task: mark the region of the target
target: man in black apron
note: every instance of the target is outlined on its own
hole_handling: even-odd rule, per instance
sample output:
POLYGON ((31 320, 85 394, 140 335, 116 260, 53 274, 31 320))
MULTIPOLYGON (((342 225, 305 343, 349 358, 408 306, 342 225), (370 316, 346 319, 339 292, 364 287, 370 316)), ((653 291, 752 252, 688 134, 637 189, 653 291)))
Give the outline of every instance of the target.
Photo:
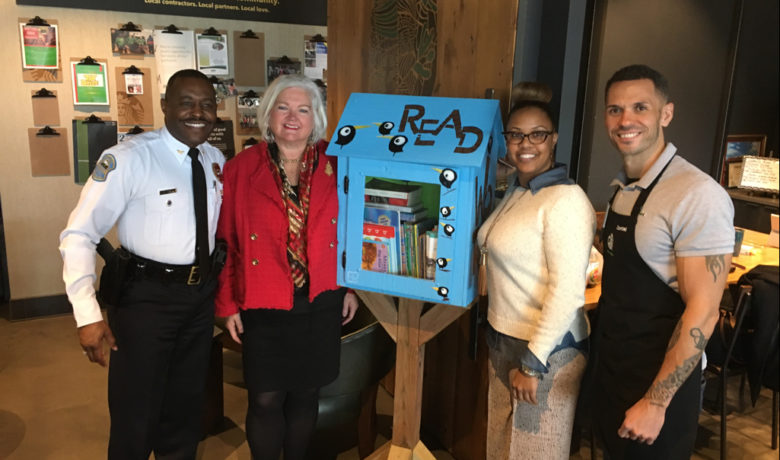
POLYGON ((611 201, 603 231, 605 262, 597 321, 594 332, 594 385, 593 403, 594 425, 603 443, 606 459, 689 459, 692 452, 697 427, 701 372, 701 355, 718 317, 718 307, 728 273, 733 243, 733 208, 726 192, 709 177, 675 154, 676 148, 664 141, 663 130, 672 120, 674 106, 668 99, 668 84, 663 76, 646 66, 635 65, 618 70, 607 83, 605 122, 609 137, 623 159, 624 177, 611 201), (708 230, 709 221, 714 222, 715 231, 708 230))

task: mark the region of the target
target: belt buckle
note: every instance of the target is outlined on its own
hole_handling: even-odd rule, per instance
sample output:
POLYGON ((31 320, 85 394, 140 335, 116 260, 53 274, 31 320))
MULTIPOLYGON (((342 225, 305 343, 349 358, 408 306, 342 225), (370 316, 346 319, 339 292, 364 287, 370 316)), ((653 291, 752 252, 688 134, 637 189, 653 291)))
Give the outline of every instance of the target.
POLYGON ((187 281, 186 285, 196 285, 200 284, 201 280, 201 277, 199 271, 199 266, 197 265, 193 265, 190 270, 190 272, 187 281))

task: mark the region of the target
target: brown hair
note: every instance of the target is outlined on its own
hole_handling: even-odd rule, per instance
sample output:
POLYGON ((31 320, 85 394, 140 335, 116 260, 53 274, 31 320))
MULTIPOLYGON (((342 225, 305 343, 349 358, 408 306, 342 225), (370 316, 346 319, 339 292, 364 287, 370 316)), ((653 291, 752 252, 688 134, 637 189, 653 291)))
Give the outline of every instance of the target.
POLYGON ((549 104, 552 98, 552 90, 548 85, 538 82, 519 82, 513 87, 511 95, 511 108, 509 114, 510 118, 515 111, 529 107, 535 107, 540 109, 547 115, 551 122, 553 131, 557 131, 557 120, 549 104))
POLYGON ((552 90, 548 85, 538 82, 518 82, 512 89, 510 101, 510 106, 514 106, 521 101, 536 101, 548 103, 552 100, 552 90))

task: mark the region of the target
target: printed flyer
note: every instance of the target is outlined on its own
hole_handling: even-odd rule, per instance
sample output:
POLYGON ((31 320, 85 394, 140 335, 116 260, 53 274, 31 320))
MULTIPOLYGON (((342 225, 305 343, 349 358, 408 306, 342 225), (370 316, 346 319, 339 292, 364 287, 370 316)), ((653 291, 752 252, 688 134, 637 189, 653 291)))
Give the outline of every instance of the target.
POLYGON ((207 75, 228 75, 228 59, 227 36, 223 34, 218 35, 200 34, 196 34, 197 50, 197 58, 198 70, 207 75))
POLYGON ((106 66, 102 64, 83 64, 75 61, 71 63, 74 103, 76 105, 109 105, 109 97, 107 81, 106 66))
POLYGON ((58 38, 57 25, 28 25, 20 22, 20 28, 22 47, 23 69, 56 69, 59 67, 58 58, 58 38))

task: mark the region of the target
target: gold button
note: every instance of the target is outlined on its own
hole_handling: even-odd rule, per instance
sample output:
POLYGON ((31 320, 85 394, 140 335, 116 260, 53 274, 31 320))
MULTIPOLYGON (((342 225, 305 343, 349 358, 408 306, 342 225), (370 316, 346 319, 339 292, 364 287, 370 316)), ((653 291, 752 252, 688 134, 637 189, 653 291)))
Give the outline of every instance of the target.
POLYGON ((335 246, 333 242, 332 241, 329 245, 330 248, 333 248, 335 246))
POLYGON ((251 233, 250 236, 250 240, 255 241, 253 240, 257 240, 257 234, 255 233, 251 233))
POLYGON ((259 260, 257 259, 252 259, 251 263, 253 266, 257 266, 259 264, 259 260))
POLYGON ((336 218, 332 218, 331 221, 332 224, 336 224, 337 220, 336 218))

